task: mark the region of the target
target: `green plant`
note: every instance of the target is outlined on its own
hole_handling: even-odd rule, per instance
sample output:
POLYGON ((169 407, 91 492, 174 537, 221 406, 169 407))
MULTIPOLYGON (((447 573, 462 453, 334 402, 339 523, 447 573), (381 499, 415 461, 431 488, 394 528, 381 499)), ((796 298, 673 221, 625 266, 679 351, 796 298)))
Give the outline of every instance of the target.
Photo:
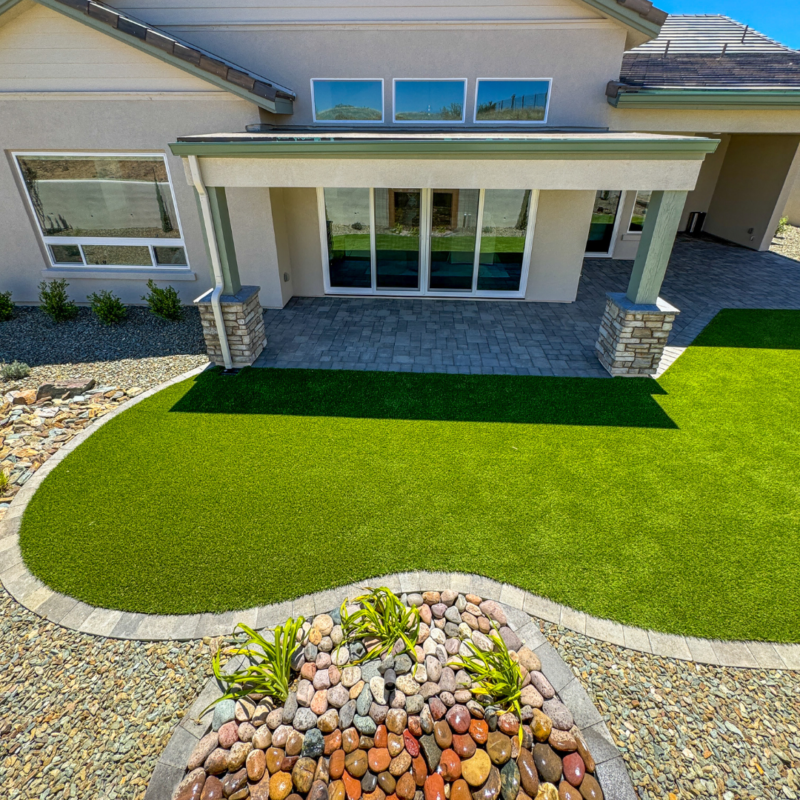
POLYGON ((5 381, 20 380, 26 377, 30 374, 30 368, 26 363, 15 361, 9 364, 4 364, 0 365, 0 377, 5 381))
POLYGON ((377 642, 357 664, 392 651, 398 641, 402 641, 405 649, 416 661, 414 648, 418 635, 420 623, 419 611, 415 608, 407 608, 391 590, 385 587, 374 589, 366 586, 368 593, 356 598, 354 602, 362 606, 350 615, 347 611, 347 599, 343 602, 341 608, 342 628, 348 640, 376 639, 377 642))
POLYGON ((232 656, 244 655, 250 662, 245 668, 224 674, 220 664, 221 649, 213 656, 212 667, 216 679, 227 686, 227 691, 211 705, 225 699, 237 699, 252 693, 256 693, 268 695, 283 703, 288 698, 292 657, 298 647, 297 638, 304 622, 303 616, 296 619, 290 617, 285 624, 274 629, 274 642, 270 642, 261 634, 241 623, 237 626, 249 637, 244 645, 226 648, 226 653, 232 656))
POLYGON ((6 321, 12 318, 14 311, 14 306, 11 298, 12 294, 10 290, 6 292, 0 293, 0 321, 6 321))
POLYGON ((152 279, 147 282, 149 293, 141 298, 146 301, 152 313, 163 319, 171 321, 180 321, 183 317, 183 309, 177 292, 172 286, 168 286, 164 289, 157 287, 152 279))
POLYGON ((780 218, 776 231, 775 235, 780 236, 784 235, 790 227, 788 217, 784 217, 780 218))
POLYGON ((9 480, 7 475, 4 470, 0 469, 0 494, 4 493, 7 489, 9 484, 9 480))
POLYGON ((39 298, 42 311, 56 322, 62 322, 75 318, 78 313, 78 306, 68 298, 67 291, 68 284, 66 280, 62 279, 48 282, 43 280, 39 285, 39 298))
POLYGON ((120 324, 127 316, 127 309, 120 299, 112 291, 104 290, 97 293, 92 293, 88 298, 91 304, 91 308, 93 312, 101 321, 107 325, 120 324))
MULTIPOLYGON (((506 710, 515 712, 521 720, 521 711, 520 700, 523 678, 519 664, 513 660, 505 643, 499 635, 494 633, 489 635, 489 639, 493 642, 495 649, 489 653, 479 649, 470 641, 465 642, 474 654, 470 656, 460 656, 460 660, 451 662, 450 666, 456 669, 464 669, 471 674, 477 686, 473 686, 472 692, 481 702, 482 696, 487 701, 500 706, 506 710)), ((520 727, 520 742, 522 735, 522 727, 520 727)))

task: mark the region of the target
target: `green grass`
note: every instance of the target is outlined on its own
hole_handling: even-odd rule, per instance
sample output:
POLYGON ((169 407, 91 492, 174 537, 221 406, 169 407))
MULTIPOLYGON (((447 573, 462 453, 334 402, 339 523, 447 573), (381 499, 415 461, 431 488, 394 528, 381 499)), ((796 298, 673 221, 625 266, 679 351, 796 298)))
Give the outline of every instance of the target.
POLYGON ((234 378, 208 373, 164 390, 108 423, 53 470, 32 500, 21 524, 21 547, 28 567, 50 586, 93 604, 143 612, 182 613, 233 609, 268 603, 385 573, 418 569, 479 572, 606 618, 667 631, 711 637, 797 641, 800 635, 800 311, 724 311, 661 380, 570 379, 247 369, 234 378))

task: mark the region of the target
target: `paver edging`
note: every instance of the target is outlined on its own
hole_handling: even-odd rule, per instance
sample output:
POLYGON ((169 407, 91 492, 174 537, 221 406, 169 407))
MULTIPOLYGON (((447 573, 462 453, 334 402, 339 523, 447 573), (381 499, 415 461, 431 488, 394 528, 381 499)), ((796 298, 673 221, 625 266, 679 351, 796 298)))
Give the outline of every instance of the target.
POLYGON ((165 388, 193 377, 208 369, 211 365, 203 365, 144 392, 100 418, 63 446, 40 467, 22 490, 16 494, 4 519, 0 521, 0 581, 11 596, 27 609, 52 622, 79 632, 111 638, 145 641, 181 641, 230 634, 240 621, 258 629, 276 625, 289 616, 309 616, 338 606, 345 597, 376 581, 398 592, 423 591, 432 586, 474 593, 503 603, 511 609, 559 625, 597 640, 658 656, 724 667, 800 670, 800 644, 708 640, 651 631, 595 617, 507 584, 476 574, 414 571, 367 578, 356 583, 273 604, 217 614, 163 615, 141 614, 94 607, 50 589, 27 570, 19 546, 19 526, 27 504, 50 471, 73 450, 114 417, 165 388))
MULTIPOLYGON (((485 597, 499 602, 506 613, 509 627, 516 632, 524 644, 538 655, 542 663, 541 670, 572 714, 576 726, 580 729, 597 764, 596 773, 606 800, 636 800, 637 796, 622 757, 604 720, 578 678, 549 643, 531 617, 516 606, 506 604, 498 597, 485 597)), ((213 675, 207 682, 176 728, 155 766, 143 800, 172 800, 179 783, 186 774, 185 765, 196 743, 211 730, 213 711, 207 707, 222 695, 223 689, 213 675)), ((463 583, 463 578, 478 577, 455 573, 410 573, 427 582, 417 587, 439 591, 445 588, 456 589, 454 578, 463 583), (447 584, 434 583, 435 577, 442 577, 447 584)), ((239 657, 228 661, 222 671, 228 672, 238 667, 245 657, 239 657)), ((314 606, 313 614, 328 613, 340 604, 325 607, 324 602, 314 606)), ((523 591, 503 583, 506 595, 523 591)), ((305 596, 313 599, 327 593, 305 596)), ((361 589, 355 583, 350 589, 361 589)))

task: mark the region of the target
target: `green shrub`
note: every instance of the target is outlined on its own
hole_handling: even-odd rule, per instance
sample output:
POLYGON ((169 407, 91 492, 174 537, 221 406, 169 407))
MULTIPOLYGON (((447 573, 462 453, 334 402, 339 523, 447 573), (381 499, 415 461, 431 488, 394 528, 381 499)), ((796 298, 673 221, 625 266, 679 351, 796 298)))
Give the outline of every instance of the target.
POLYGON ((0 469, 0 494, 2 494, 6 491, 8 487, 9 481, 8 477, 4 470, 0 469))
POLYGON ((173 287, 169 286, 164 289, 157 287, 152 279, 147 282, 149 293, 141 299, 146 301, 152 313, 163 319, 173 321, 180 321, 183 317, 183 309, 177 292, 173 287))
POLYGON ((111 291, 103 290, 103 291, 89 295, 92 311, 101 321, 107 325, 113 325, 118 324, 124 320, 127 316, 127 309, 120 299, 111 291))
POLYGON ((6 321, 12 318, 14 311, 14 306, 11 299, 12 293, 8 291, 0 294, 0 321, 6 321))
POLYGON ((395 594, 385 586, 374 590, 366 587, 369 593, 356 598, 355 602, 361 604, 361 608, 351 614, 347 613, 347 599, 341 605, 342 628, 348 641, 376 638, 377 642, 361 661, 375 658, 385 653, 391 653, 398 641, 402 641, 404 650, 416 661, 414 647, 418 637, 420 622, 419 611, 415 608, 406 608, 395 594))
POLYGON ((226 649, 226 653, 231 656, 244 655, 250 663, 242 669, 224 675, 220 661, 220 650, 213 656, 212 667, 216 679, 227 687, 227 691, 213 704, 225 699, 237 699, 253 693, 265 694, 283 703, 287 700, 292 674, 291 664, 293 655, 298 648, 298 634, 302 629, 304 617, 289 618, 285 624, 274 629, 274 642, 270 642, 261 634, 241 623, 237 626, 249 636, 247 642, 241 646, 236 646, 226 649))
POLYGON ((26 377, 30 374, 30 368, 26 363, 15 361, 9 364, 4 364, 0 365, 0 377, 5 381, 20 380, 26 377))
POLYGON ((790 227, 788 217, 782 217, 779 221, 778 225, 775 236, 781 236, 785 234, 790 227))
POLYGON ((68 298, 67 291, 68 284, 66 280, 62 279, 48 282, 43 280, 39 285, 39 298, 42 311, 53 320, 58 323, 75 318, 78 313, 78 306, 68 298))

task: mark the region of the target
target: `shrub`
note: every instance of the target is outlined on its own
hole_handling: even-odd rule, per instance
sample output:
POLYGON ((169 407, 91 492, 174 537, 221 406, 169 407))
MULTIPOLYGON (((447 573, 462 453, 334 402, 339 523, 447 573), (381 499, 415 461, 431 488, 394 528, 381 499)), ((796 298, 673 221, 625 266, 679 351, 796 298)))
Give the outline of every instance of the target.
POLYGON ((778 225, 775 236, 781 236, 785 234, 790 227, 788 217, 782 217, 779 221, 778 225))
POLYGON ((120 299, 112 292, 103 289, 103 291, 89 295, 92 311, 101 321, 107 325, 120 324, 127 316, 127 309, 120 299))
POLYGON ((341 611, 343 632, 349 640, 376 639, 377 642, 361 661, 375 658, 385 653, 391 653, 398 642, 402 642, 404 649, 416 660, 414 648, 418 637, 420 622, 419 611, 415 608, 407 608, 390 589, 383 587, 374 590, 367 587, 369 593, 356 598, 355 602, 361 604, 361 608, 349 615, 346 608, 348 600, 342 602, 341 611))
POLYGON ((39 285, 39 298, 42 311, 56 322, 62 322, 75 318, 78 313, 78 306, 68 298, 67 291, 68 284, 66 280, 62 279, 48 282, 43 280, 39 285))
POLYGON ((0 377, 5 381, 20 380, 26 377, 30 374, 30 368, 26 363, 15 361, 9 364, 4 364, 0 365, 0 377))
POLYGON ((0 469, 0 494, 4 493, 7 489, 9 484, 9 480, 7 475, 4 470, 0 469))
MULTIPOLYGON (((474 655, 463 656, 449 665, 454 669, 465 669, 472 677, 477 686, 473 685, 473 693, 481 703, 496 703, 506 710, 515 712, 521 720, 520 701, 523 679, 519 664, 513 660, 505 643, 496 633, 489 636, 494 645, 494 650, 490 652, 482 652, 471 642, 465 642, 474 655)), ((520 727, 520 737, 523 735, 520 727)))
POLYGON ((152 313, 163 319, 173 321, 180 321, 183 317, 183 309, 177 292, 173 287, 169 286, 164 289, 157 287, 152 279, 147 282, 149 293, 141 298, 146 301, 152 313))
POLYGON ((261 634, 241 623, 237 626, 249 637, 245 645, 229 648, 225 651, 232 656, 245 655, 250 663, 243 669, 224 674, 220 662, 220 650, 213 656, 212 669, 217 680, 227 686, 227 690, 215 703, 225 699, 237 699, 253 693, 264 694, 274 698, 282 703, 287 701, 292 670, 292 659, 298 648, 298 633, 302 629, 304 617, 289 618, 285 624, 274 629, 274 642, 270 642, 261 634))
POLYGON ((9 290, 8 292, 0 293, 0 321, 6 321, 12 318, 14 311, 14 306, 11 298, 12 294, 9 290))

